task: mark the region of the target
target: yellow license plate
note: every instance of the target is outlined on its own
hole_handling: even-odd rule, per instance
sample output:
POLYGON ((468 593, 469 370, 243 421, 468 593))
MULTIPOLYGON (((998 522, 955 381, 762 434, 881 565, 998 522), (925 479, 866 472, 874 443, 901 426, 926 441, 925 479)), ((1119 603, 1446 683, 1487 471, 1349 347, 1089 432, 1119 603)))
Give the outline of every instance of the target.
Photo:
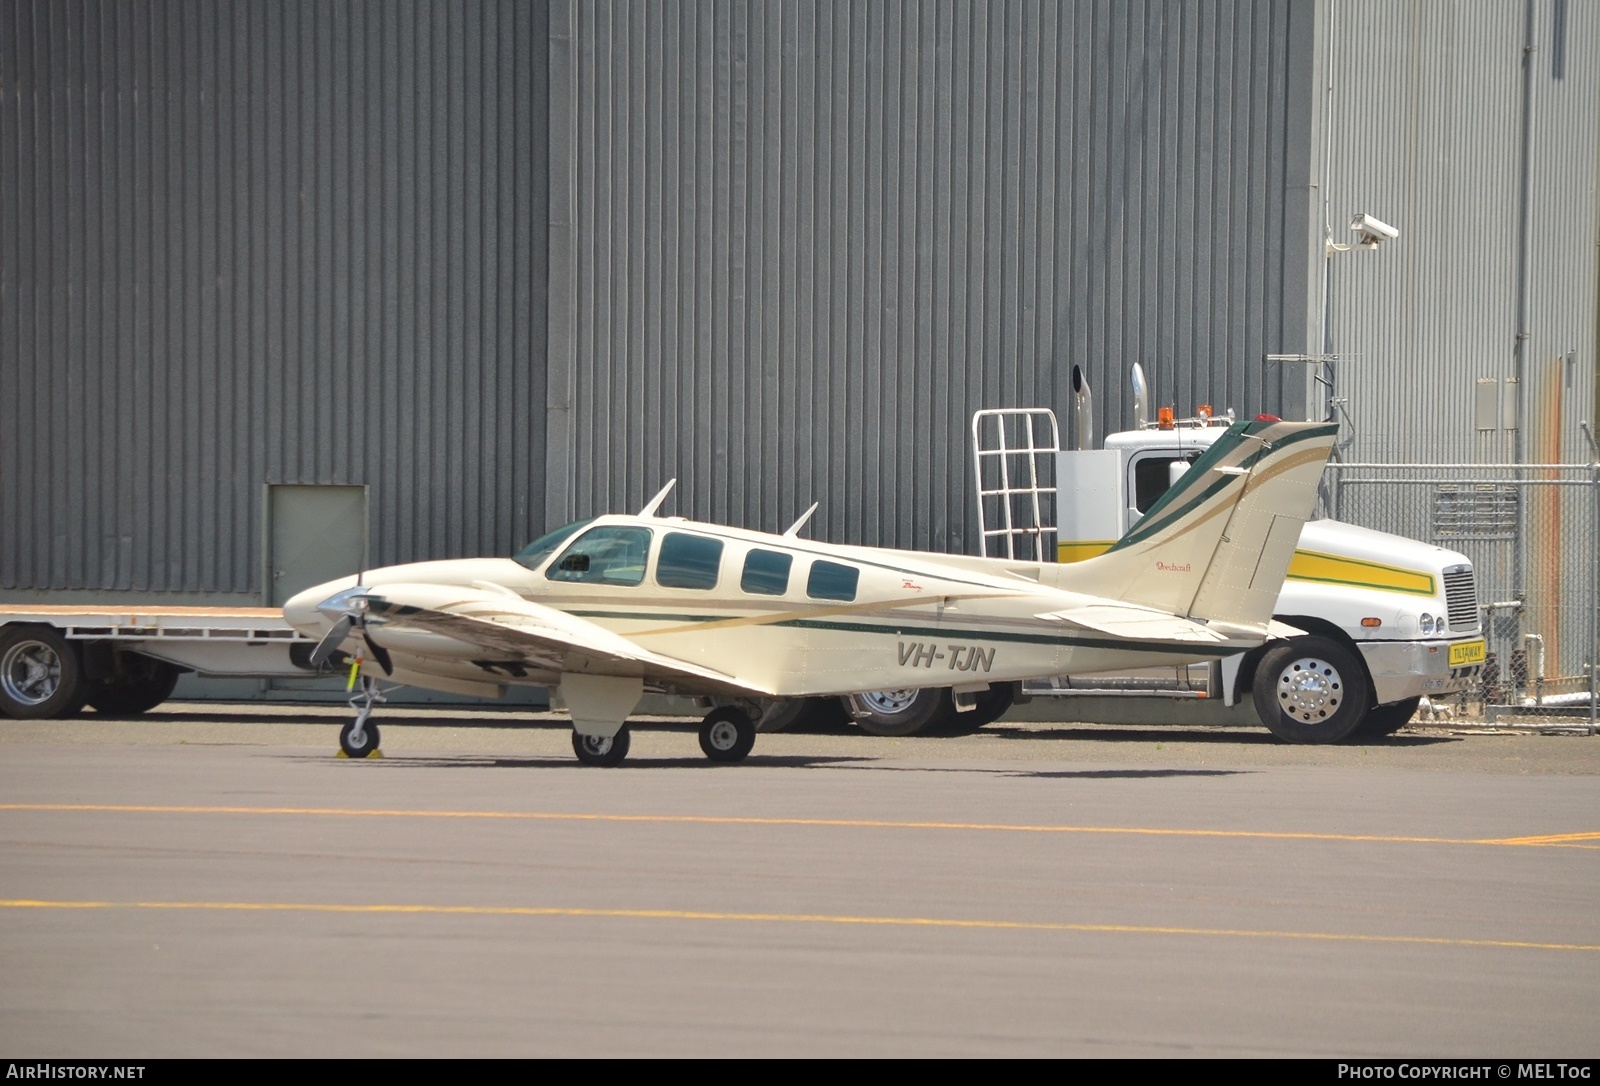
POLYGON ((1451 645, 1449 652, 1449 666, 1453 668, 1482 663, 1486 658, 1486 643, 1482 640, 1474 640, 1451 645))

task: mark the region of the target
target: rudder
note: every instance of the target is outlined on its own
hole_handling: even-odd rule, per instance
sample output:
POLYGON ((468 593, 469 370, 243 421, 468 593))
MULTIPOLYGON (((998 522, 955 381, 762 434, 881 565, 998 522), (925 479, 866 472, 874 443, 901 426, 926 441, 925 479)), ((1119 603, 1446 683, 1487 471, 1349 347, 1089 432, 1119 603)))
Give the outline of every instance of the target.
POLYGON ((1317 487, 1338 431, 1335 424, 1263 419, 1231 426, 1109 551, 1073 565, 1075 583, 1094 585, 1098 595, 1216 624, 1261 628, 1270 618, 1302 529, 1314 509, 1317 487))

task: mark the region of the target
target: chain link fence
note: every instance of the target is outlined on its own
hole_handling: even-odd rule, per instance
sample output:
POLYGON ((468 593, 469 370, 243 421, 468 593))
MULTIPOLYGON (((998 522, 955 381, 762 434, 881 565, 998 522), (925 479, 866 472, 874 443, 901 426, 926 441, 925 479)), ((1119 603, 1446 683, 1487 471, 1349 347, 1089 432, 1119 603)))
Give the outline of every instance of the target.
POLYGON ((1597 657, 1600 653, 1600 465, 1469 465, 1333 463, 1325 476, 1322 513, 1343 521, 1424 541, 1464 554, 1473 563, 1479 610, 1488 644, 1488 657, 1479 683, 1431 712, 1466 722, 1567 726, 1594 734, 1597 726, 1597 657))

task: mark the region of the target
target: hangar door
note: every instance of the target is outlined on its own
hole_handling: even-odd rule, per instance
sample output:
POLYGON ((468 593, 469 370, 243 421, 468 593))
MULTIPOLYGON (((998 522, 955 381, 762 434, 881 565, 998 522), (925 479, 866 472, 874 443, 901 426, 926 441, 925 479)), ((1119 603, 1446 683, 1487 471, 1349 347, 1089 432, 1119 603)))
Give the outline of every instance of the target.
POLYGON ((267 552, 266 603, 277 607, 305 588, 360 571, 367 562, 368 488, 363 485, 268 485, 267 490, 267 552))

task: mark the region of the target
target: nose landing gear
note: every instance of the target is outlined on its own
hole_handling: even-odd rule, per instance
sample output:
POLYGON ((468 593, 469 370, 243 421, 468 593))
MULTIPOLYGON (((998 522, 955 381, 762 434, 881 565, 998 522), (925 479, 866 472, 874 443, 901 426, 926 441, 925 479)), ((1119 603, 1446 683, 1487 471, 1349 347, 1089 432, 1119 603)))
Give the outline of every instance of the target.
POLYGON ((377 725, 367 723, 375 706, 387 700, 380 689, 376 679, 363 675, 360 681, 361 691, 350 698, 348 703, 357 713, 356 717, 341 728, 339 739, 341 753, 348 758, 360 759, 372 756, 382 757, 379 750, 380 734, 377 725))

